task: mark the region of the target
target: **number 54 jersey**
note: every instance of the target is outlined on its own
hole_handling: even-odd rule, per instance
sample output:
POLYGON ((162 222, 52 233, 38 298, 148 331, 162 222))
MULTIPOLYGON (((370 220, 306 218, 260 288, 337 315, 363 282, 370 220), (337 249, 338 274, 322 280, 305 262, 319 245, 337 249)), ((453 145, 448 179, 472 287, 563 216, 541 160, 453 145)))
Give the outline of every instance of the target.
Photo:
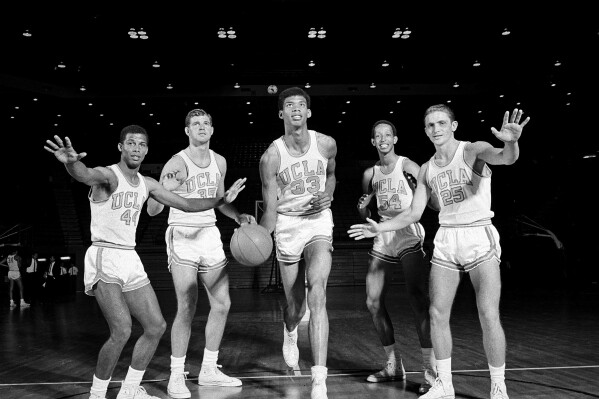
POLYGON ((117 164, 107 166, 114 172, 118 179, 118 187, 106 201, 93 201, 91 191, 88 196, 90 202, 91 216, 91 239, 93 243, 111 244, 116 247, 123 247, 134 248, 136 243, 136 231, 143 205, 149 196, 144 176, 137 172, 138 182, 135 186, 126 179, 117 164))
POLYGON ((273 141, 278 151, 280 160, 277 176, 277 190, 278 200, 277 213, 286 215, 299 216, 319 213, 310 206, 310 201, 314 194, 325 189, 327 164, 328 160, 319 152, 317 143, 316 132, 312 130, 308 130, 310 141, 310 145, 307 151, 300 155, 291 155, 282 137, 273 141))

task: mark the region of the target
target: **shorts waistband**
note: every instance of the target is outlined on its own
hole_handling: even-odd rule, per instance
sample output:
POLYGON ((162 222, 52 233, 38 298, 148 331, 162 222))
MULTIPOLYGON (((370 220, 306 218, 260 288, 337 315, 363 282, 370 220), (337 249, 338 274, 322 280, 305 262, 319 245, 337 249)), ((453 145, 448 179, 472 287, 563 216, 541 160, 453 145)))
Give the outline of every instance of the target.
POLYGON ((134 250, 136 246, 128 246, 122 245, 106 242, 92 242, 92 246, 102 247, 119 249, 126 250, 134 250))

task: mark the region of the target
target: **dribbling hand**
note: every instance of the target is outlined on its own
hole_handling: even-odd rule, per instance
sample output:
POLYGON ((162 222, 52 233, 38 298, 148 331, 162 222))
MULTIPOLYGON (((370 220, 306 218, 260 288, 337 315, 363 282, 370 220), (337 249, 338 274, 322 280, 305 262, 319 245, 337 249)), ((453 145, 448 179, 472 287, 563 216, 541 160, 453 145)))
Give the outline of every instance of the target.
POLYGON ((254 216, 248 214, 242 213, 244 214, 240 214, 238 222, 240 225, 251 224, 255 224, 257 223, 254 216))
POLYGON ((358 224, 352 225, 348 231, 349 236, 357 240, 361 240, 361 239, 373 237, 378 234, 378 223, 370 218, 366 218, 367 223, 362 224, 358 224))
POLYGON ((530 117, 527 117, 521 124, 520 121, 522 117, 523 110, 515 108, 510 116, 509 111, 505 112, 501 128, 499 131, 493 127, 491 129, 492 133, 500 140, 504 142, 516 142, 520 137, 523 129, 526 124, 530 121, 530 117))
POLYGON ((226 204, 233 202, 236 198, 237 196, 245 187, 244 183, 246 182, 247 178, 240 178, 242 179, 238 179, 225 193, 224 196, 224 200, 226 204))
POLYGON ((56 159, 62 163, 67 164, 78 162, 88 154, 84 152, 78 154, 74 149, 69 138, 65 136, 64 142, 57 134, 54 137, 55 142, 51 140, 46 140, 47 145, 43 146, 47 151, 55 155, 56 159))

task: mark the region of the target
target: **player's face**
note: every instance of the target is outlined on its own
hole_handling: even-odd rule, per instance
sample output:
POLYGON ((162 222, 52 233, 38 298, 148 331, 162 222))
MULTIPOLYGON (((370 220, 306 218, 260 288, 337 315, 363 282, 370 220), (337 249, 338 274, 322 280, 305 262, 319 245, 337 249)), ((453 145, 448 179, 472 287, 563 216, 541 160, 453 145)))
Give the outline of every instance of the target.
POLYGON ((429 114, 425 117, 425 131, 430 140, 436 145, 440 145, 453 138, 453 134, 457 126, 457 121, 451 121, 447 113, 440 111, 436 111, 429 114))
POLYGON ((128 165, 134 167, 141 165, 148 151, 148 146, 145 134, 133 133, 128 133, 123 143, 119 143, 119 149, 121 152, 121 158, 125 160, 128 165))
POLYGON ((306 124, 307 119, 311 117, 311 112, 307 105, 306 99, 302 96, 293 96, 286 98, 283 106, 283 110, 279 112, 279 117, 283 120, 286 125, 297 126, 301 126, 306 124))
POLYGON ((189 126, 186 129, 186 133, 189 137, 191 142, 198 143, 205 143, 209 141, 213 134, 214 130, 212 123, 210 119, 206 114, 201 116, 193 116, 190 120, 189 126))
POLYGON ((391 126, 384 124, 380 124, 375 127, 374 138, 370 139, 372 144, 380 153, 386 154, 393 150, 395 145, 397 141, 397 136, 394 135, 391 126))

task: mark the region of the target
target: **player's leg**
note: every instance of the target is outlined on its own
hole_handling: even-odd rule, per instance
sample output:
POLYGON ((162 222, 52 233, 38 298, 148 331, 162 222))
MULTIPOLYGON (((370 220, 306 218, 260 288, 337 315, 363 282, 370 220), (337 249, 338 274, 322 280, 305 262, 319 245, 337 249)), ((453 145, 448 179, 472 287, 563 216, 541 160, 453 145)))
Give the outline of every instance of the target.
POLYGON ((207 322, 205 332, 206 345, 201 370, 198 379, 199 385, 220 386, 242 386, 241 380, 228 376, 220 371, 217 365, 218 354, 231 303, 229 292, 229 280, 226 268, 223 267, 200 274, 200 278, 205 287, 210 304, 210 311, 207 322))
POLYGON ((177 308, 176 315, 171 328, 171 356, 178 358, 186 356, 191 332, 191 324, 196 312, 198 293, 197 269, 193 267, 183 266, 177 263, 171 263, 170 269, 177 301, 177 308))
POLYGON ((332 264, 332 247, 330 241, 318 240, 306 246, 304 252, 306 264, 306 274, 308 286, 307 302, 310 309, 309 334, 314 365, 311 370, 312 376, 312 385, 311 398, 326 398, 327 359, 329 328, 329 323, 326 305, 326 288, 332 264))
POLYGON ((282 350, 285 362, 289 367, 293 367, 297 365, 299 361, 299 352, 297 344, 298 336, 297 328, 302 318, 306 311, 305 296, 306 298, 305 279, 305 262, 303 260, 296 263, 289 263, 279 262, 279 268, 280 272, 286 299, 286 304, 284 308, 284 338, 282 350))
POLYGON ((385 304, 386 293, 392 279, 393 269, 394 264, 375 257, 371 256, 369 261, 369 265, 366 277, 366 303, 371 315, 375 329, 384 348, 386 353, 386 365, 384 369, 367 377, 367 381, 372 382, 378 382, 389 381, 398 379, 403 380, 405 377, 400 353, 395 343, 393 326, 385 304))
POLYGON ((475 291, 479 316, 483 334, 483 343, 487 357, 491 378, 491 394, 493 398, 507 398, 507 390, 505 384, 505 375, 506 341, 504 331, 500 321, 499 307, 501 288, 501 281, 499 263, 498 259, 492 259, 481 264, 469 273, 475 291))
POLYGON ((16 303, 14 301, 14 293, 13 295, 14 287, 14 279, 10 278, 9 279, 9 289, 10 307, 12 308, 16 307, 16 303))
POLYGON ((155 292, 149 283, 139 288, 122 293, 132 315, 138 320, 143 329, 143 333, 137 340, 133 349, 131 363, 120 390, 117 399, 131 399, 140 397, 150 399, 157 399, 156 397, 148 395, 145 390, 140 384, 146 369, 155 352, 159 342, 166 329, 166 322, 163 317, 161 311, 155 292))
POLYGON ((20 277, 15 281, 18 286, 20 294, 20 305, 22 308, 31 306, 29 304, 25 302, 24 290, 23 277, 20 277))
POLYGON ((426 393, 433 383, 436 377, 436 362, 431 339, 429 307, 430 308, 428 285, 430 273, 430 263, 425 257, 422 251, 418 251, 408 253, 401 258, 402 265, 406 286, 407 295, 413 314, 422 354, 423 366, 423 380, 419 389, 420 394, 426 393))
POLYGON ((452 340, 450 326, 450 318, 451 310, 460 281, 461 281, 462 273, 456 270, 452 270, 433 264, 431 268, 430 277, 430 315, 431 335, 437 367, 437 378, 434 384, 426 394, 420 397, 423 399, 452 398, 455 396, 452 381, 451 366, 452 340))

